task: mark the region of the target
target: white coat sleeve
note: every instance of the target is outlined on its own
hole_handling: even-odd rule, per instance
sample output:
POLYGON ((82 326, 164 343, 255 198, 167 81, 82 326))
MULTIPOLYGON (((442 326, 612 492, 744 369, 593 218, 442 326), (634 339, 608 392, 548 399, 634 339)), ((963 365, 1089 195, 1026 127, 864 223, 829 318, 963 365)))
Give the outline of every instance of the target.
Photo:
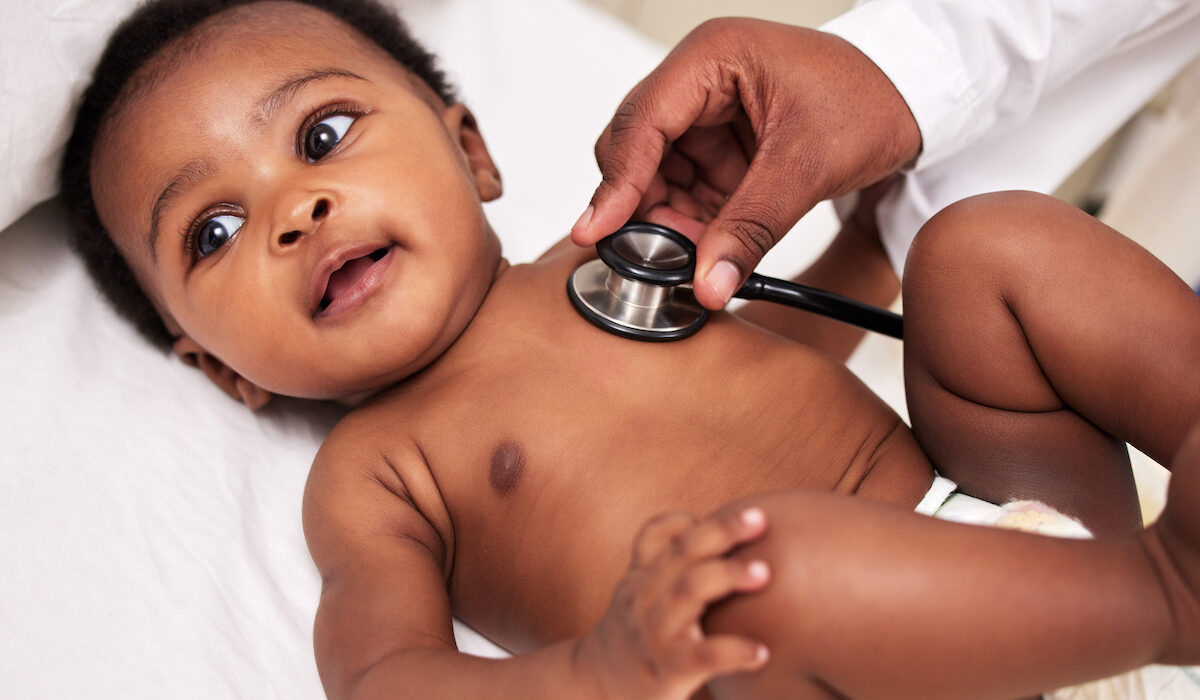
POLYGON ((923 223, 950 203, 983 192, 1014 189, 1053 193, 1078 166, 1180 70, 1200 54, 1200 0, 866 0, 822 28, 844 37, 870 57, 891 78, 915 116, 923 138, 922 154, 898 185, 880 203, 876 212, 883 244, 898 274, 902 274, 910 244, 923 223))
POLYGON ((1148 39, 1197 13, 1200 3, 1196 0, 883 0, 860 0, 854 9, 821 27, 851 42, 873 60, 894 83, 915 116, 923 138, 923 149, 917 166, 930 165, 964 149, 987 134, 1008 129, 1027 119, 1043 96, 1125 45, 1148 39))

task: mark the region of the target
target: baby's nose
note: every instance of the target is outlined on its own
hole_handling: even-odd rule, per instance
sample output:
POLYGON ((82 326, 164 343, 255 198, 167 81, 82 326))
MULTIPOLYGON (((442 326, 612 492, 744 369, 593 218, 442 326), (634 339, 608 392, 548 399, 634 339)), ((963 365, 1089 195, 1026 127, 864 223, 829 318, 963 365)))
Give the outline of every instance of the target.
POLYGON ((313 203, 311 212, 308 217, 307 226, 303 229, 293 229, 280 233, 277 240, 280 247, 287 247, 298 241, 304 234, 314 232, 318 225, 328 217, 331 205, 327 197, 319 197, 313 203))

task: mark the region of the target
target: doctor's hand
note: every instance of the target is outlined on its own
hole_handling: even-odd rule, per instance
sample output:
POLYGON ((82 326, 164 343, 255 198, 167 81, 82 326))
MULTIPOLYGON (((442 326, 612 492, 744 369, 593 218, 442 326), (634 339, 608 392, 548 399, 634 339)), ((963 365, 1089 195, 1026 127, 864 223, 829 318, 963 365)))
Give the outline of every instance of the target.
POLYGON ((821 201, 859 190, 898 170, 919 155, 922 140, 915 119, 891 82, 870 59, 840 37, 809 29, 750 19, 723 19, 706 22, 690 33, 649 76, 642 80, 627 96, 595 146, 602 181, 571 233, 576 244, 589 246, 635 217, 677 229, 697 242, 696 298, 709 309, 721 309, 766 253, 810 209, 821 201))

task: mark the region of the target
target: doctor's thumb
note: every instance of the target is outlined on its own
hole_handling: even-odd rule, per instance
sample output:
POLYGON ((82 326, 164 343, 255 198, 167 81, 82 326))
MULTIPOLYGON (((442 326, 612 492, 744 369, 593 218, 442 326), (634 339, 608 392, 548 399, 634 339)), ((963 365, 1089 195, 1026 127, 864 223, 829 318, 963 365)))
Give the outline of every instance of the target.
POLYGON ((772 198, 769 192, 754 195, 752 200, 739 188, 711 223, 706 227, 697 244, 697 253, 694 292, 697 299, 704 307, 714 310, 723 308, 761 261, 765 255, 792 227, 808 208, 789 207, 782 203, 789 195, 779 190, 772 198))

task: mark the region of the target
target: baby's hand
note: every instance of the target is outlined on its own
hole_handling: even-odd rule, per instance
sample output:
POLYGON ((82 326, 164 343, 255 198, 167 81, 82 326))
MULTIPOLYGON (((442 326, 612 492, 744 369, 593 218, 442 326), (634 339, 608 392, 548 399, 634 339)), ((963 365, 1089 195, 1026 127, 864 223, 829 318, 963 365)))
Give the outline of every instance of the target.
POLYGON ((705 636, 699 621, 709 605, 733 593, 759 591, 766 586, 770 574, 763 561, 744 562, 724 557, 736 546, 760 537, 767 529, 763 511, 753 507, 734 515, 715 516, 699 521, 683 513, 664 514, 648 522, 636 539, 630 569, 618 586, 609 607, 599 624, 578 643, 577 672, 582 680, 593 682, 604 698, 687 698, 716 675, 758 670, 767 662, 767 648, 760 643, 738 636, 705 636))

